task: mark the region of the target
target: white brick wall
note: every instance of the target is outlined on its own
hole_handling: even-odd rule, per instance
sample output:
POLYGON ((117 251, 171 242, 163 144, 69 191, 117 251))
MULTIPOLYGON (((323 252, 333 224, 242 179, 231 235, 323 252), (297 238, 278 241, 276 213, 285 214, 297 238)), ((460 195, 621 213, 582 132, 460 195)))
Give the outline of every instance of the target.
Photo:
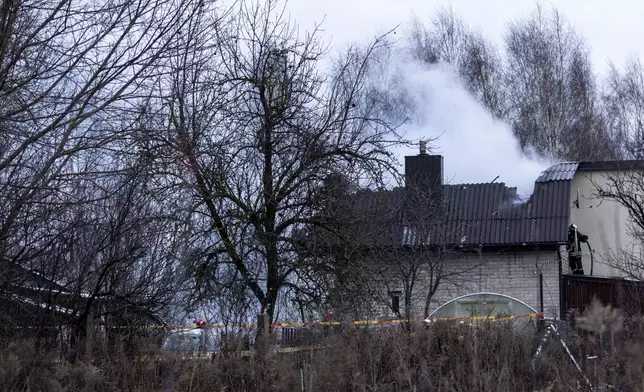
MULTIPOLYGON (((500 293, 519 299, 539 311, 540 306, 539 289, 539 270, 543 275, 544 312, 547 317, 559 317, 559 297, 558 256, 556 251, 524 251, 520 252, 474 254, 452 259, 445 261, 444 274, 456 274, 443 280, 431 301, 430 312, 449 300, 461 295, 483 291, 500 293)), ((423 317, 428 281, 427 272, 423 271, 419 275, 413 293, 412 305, 414 317, 423 317)), ((383 308, 382 317, 390 317, 394 315, 383 308)), ((564 274, 568 268, 567 262, 564 258, 563 262, 564 274)), ((399 288, 402 292, 402 284, 398 284, 399 288)), ((396 286, 390 282, 389 287, 396 286)), ((401 299, 401 310, 404 305, 401 299)))

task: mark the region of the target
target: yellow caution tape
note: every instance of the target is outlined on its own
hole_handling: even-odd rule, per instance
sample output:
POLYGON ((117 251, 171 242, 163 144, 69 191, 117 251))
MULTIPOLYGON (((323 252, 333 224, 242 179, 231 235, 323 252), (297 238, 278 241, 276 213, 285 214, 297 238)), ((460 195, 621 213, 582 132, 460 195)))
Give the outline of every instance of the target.
MULTIPOLYGON (((416 322, 423 322, 423 319, 378 319, 374 320, 355 320, 344 323, 339 321, 313 322, 296 322, 274 323, 269 325, 274 328, 287 327, 301 327, 328 326, 353 325, 383 325, 416 322)), ((149 329, 210 329, 233 328, 256 328, 257 324, 213 324, 201 326, 194 325, 156 325, 134 326, 110 326, 107 328, 113 328, 124 329, 131 328, 138 329, 142 328, 149 329)), ((441 317, 431 318, 432 321, 442 320, 461 321, 477 321, 481 320, 494 321, 510 320, 522 318, 539 319, 543 319, 543 314, 538 313, 521 315, 511 316, 483 316, 461 317, 441 317)), ((36 326, 20 326, 16 328, 34 329, 41 328, 36 326)))

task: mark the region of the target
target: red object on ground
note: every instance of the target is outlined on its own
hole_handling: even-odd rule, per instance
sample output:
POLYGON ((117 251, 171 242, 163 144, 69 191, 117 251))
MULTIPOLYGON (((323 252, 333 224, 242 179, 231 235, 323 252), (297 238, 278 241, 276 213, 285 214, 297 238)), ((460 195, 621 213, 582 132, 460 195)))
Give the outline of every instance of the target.
POLYGON ((199 318, 196 323, 198 327, 200 327, 204 326, 206 322, 204 318, 199 318))

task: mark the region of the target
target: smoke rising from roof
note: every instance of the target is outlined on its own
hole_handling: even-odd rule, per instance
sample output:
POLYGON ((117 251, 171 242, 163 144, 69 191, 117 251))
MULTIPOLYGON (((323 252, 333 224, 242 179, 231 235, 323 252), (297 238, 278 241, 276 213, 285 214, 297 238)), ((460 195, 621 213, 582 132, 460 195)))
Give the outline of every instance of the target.
MULTIPOLYGON (((402 128, 406 137, 412 140, 438 138, 433 142, 429 142, 430 153, 444 155, 444 182, 453 184, 491 182, 498 176, 497 182, 503 182, 509 187, 517 187, 519 196, 527 197, 532 193, 535 181, 541 172, 551 164, 522 151, 508 124, 495 118, 466 88, 459 76, 447 65, 426 65, 411 61, 402 61, 390 60, 384 73, 385 77, 379 80, 383 87, 388 85, 387 95, 394 100, 398 116, 404 112, 411 118, 402 128)), ((402 165, 403 156, 417 154, 419 149, 400 148, 396 150, 402 165)))

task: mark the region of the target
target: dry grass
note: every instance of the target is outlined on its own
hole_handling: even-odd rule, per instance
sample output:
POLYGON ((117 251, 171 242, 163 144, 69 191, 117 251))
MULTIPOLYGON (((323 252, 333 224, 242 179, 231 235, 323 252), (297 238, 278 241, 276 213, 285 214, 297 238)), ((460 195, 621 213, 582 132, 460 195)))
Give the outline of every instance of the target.
MULTIPOLYGON (((438 324, 429 329, 415 327, 409 332, 398 329, 384 330, 347 329, 337 334, 327 342, 327 349, 295 354, 271 354, 264 358, 233 356, 204 360, 181 361, 128 359, 125 355, 97 357, 87 362, 80 361, 75 363, 55 362, 47 353, 37 352, 33 345, 24 342, 5 345, 0 350, 0 391, 87 391, 96 392, 119 391, 301 391, 485 391, 565 391, 578 390, 579 374, 556 341, 551 341, 534 367, 532 360, 541 335, 515 333, 506 325, 494 323, 476 328, 443 324, 438 324)), ((625 327, 613 349, 601 352, 598 359, 584 363, 585 371, 594 385, 608 384, 607 390, 644 391, 644 324, 636 323, 625 327)), ((574 344, 570 347, 574 354, 578 352, 574 344)))

